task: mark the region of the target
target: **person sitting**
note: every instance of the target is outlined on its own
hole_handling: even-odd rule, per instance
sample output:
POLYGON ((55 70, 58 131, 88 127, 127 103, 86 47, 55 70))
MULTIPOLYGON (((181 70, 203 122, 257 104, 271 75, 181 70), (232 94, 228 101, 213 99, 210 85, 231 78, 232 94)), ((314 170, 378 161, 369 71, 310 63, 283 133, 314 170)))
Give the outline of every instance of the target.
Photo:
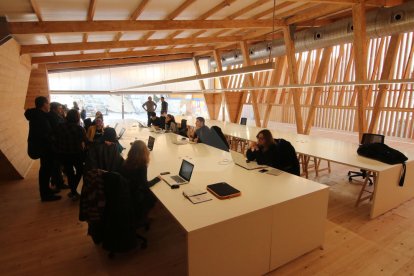
POLYGON ((161 128, 161 121, 159 117, 157 117, 155 112, 150 112, 150 123, 149 121, 150 126, 154 126, 156 129, 161 128))
POLYGON ((119 147, 121 147, 118 142, 116 138, 116 133, 115 129, 107 127, 109 128, 105 128, 101 143, 95 143, 89 148, 85 164, 85 172, 89 171, 93 169, 99 169, 107 171, 119 172, 124 160, 121 155, 119 147))
POLYGON ((257 163, 261 165, 265 165, 282 170, 289 173, 294 174, 300 176, 300 171, 299 162, 296 156, 295 150, 291 144, 287 141, 283 139, 274 139, 270 131, 266 129, 260 131, 257 135, 258 143, 251 143, 250 148, 247 150, 246 155, 247 159, 251 161, 257 161, 257 163))
POLYGON ((177 133, 178 129, 177 124, 173 115, 169 114, 168 113, 166 117, 165 128, 166 130, 175 133, 177 133))
POLYGON ((166 119, 167 113, 163 112, 162 111, 160 118, 159 116, 160 122, 160 127, 161 129, 165 129, 166 119))
POLYGON ((196 123, 195 128, 191 128, 187 130, 187 135, 191 142, 192 141, 198 143, 203 143, 207 142, 208 139, 210 134, 210 130, 205 124, 205 119, 202 117, 197 117, 196 119, 196 123))
POLYGON ((161 178, 156 177, 149 182, 147 178, 147 170, 150 159, 149 158, 149 151, 146 144, 140 140, 135 140, 132 144, 127 156, 127 158, 123 164, 120 174, 130 181, 131 187, 131 193, 136 205, 135 208, 139 212, 138 216, 145 219, 146 215, 155 204, 156 198, 150 190, 149 188, 159 182, 161 178))
POLYGON ((100 142, 103 136, 104 131, 104 127, 103 120, 99 117, 98 116, 95 120, 95 124, 89 127, 88 126, 87 137, 89 142, 100 142))
POLYGON ((225 151, 229 151, 229 145, 220 127, 216 126, 212 126, 210 129, 210 136, 208 140, 207 139, 207 144, 209 144, 209 145, 225 151))

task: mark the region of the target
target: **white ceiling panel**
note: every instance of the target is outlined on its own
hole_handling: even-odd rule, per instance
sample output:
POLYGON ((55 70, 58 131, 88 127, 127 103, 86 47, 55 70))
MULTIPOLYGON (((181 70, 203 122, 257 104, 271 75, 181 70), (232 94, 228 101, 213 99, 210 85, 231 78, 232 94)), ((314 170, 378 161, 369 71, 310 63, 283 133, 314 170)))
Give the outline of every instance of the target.
MULTIPOLYGON (((94 20, 128 20, 130 16, 138 6, 141 0, 124 0, 120 1, 108 0, 97 0, 96 3, 96 8, 95 13, 94 20)), ((157 2, 159 1, 154 1, 157 2)))
POLYGON ((37 34, 35 35, 13 35, 13 36, 19 43, 19 44, 23 45, 42 44, 48 44, 48 42, 46 36, 42 34, 37 34))
POLYGON ((35 0, 40 10, 41 16, 44 21, 74 21, 78 20, 81 21, 86 20, 89 4, 90 0, 35 0))
POLYGON ((157 31, 157 32, 153 34, 150 38, 151 39, 164 39, 168 37, 172 32, 173 31, 157 31))
POLYGON ((108 41, 113 41, 115 37, 117 34, 117 32, 111 32, 105 33, 107 32, 104 32, 100 33, 89 33, 88 36, 88 40, 86 41, 91 42, 108 41))
POLYGON ((40 57, 49 56, 53 56, 53 53, 37 53, 35 54, 30 55, 33 57, 40 57))
POLYGON ((6 17, 8 22, 33 22, 33 21, 37 22, 38 20, 38 19, 35 13, 20 13, 18 14, 7 14, 7 16, 6 17))
POLYGON ((61 55, 77 55, 82 53, 79 51, 66 51, 64 52, 56 52, 57 57, 58 56, 61 55))
POLYGON ((99 49, 97 50, 84 50, 84 54, 92 54, 99 53, 103 53, 106 51, 104 50, 99 49))
POLYGON ((158 46, 154 48, 157 49, 157 50, 170 48, 170 46, 158 46))
POLYGON ((187 38, 189 37, 196 32, 198 32, 198 30, 185 30, 187 31, 182 31, 181 33, 174 37, 175 38, 187 38))
POLYGON ((137 47, 132 50, 134 51, 140 51, 147 50, 151 47, 137 47))
MULTIPOLYGON (((149 1, 149 2, 146 6, 142 14, 140 15, 138 19, 143 20, 160 20, 164 19, 176 9, 183 3, 186 1, 184 0, 152 0, 154 1, 149 1)), ((196 4, 197 3, 193 3, 190 7, 196 4)), ((197 1, 200 2, 205 2, 203 1, 197 1)))
POLYGON ((146 32, 147 31, 142 31, 140 32, 124 32, 120 40, 122 41, 127 40, 137 40, 141 38, 146 32))
POLYGON ((117 48, 113 49, 110 49, 110 52, 123 52, 128 51, 129 48, 117 48))
MULTIPOLYGON (((255 8, 249 10, 249 11, 242 15, 236 18, 237 19, 250 19, 254 16, 260 13, 273 8, 273 1, 269 1, 268 3, 262 5, 255 8)), ((284 2, 282 1, 276 1, 276 6, 284 2)))
POLYGON ((50 34, 50 38, 52 43, 77 43, 82 42, 83 36, 81 33, 67 33, 63 34, 50 34))
MULTIPOLYGON (((189 20, 193 19, 193 20, 198 18, 203 14, 207 12, 217 5, 223 1, 221 0, 204 0, 202 1, 197 1, 191 5, 176 18, 176 19, 183 20, 189 20)), ((240 1, 246 1, 246 0, 237 0, 236 3, 240 1)), ((228 6, 223 10, 229 10, 228 6)), ((231 4, 232 8, 234 4, 231 4)), ((251 2, 251 0, 247 0, 248 1, 251 2)), ((230 10, 235 10, 231 8, 230 10)), ((209 18, 207 19, 211 19, 213 18, 209 18)))

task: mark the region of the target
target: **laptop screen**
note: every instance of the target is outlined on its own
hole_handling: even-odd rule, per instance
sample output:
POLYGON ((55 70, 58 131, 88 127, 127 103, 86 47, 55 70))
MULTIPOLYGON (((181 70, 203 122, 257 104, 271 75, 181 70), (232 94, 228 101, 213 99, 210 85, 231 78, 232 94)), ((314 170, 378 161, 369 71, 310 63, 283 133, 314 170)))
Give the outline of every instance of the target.
POLYGON ((117 138, 118 140, 121 139, 126 129, 124 128, 123 127, 120 131, 120 132, 117 138))
POLYGON ((151 136, 149 136, 148 141, 147 147, 151 150, 152 150, 154 146, 155 138, 151 136))
POLYGON ((190 177, 191 178, 194 166, 194 165, 185 160, 183 160, 181 166, 179 173, 179 177, 180 176, 187 181, 190 181, 190 177))

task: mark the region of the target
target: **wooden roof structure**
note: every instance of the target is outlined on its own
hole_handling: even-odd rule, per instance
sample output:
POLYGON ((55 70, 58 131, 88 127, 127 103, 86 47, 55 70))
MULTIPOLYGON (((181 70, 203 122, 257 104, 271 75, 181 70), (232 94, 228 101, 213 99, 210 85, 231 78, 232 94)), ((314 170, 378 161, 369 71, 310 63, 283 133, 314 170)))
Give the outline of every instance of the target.
MULTIPOLYGON (((196 0, 125 0, 121 1, 107 0, 68 0, 58 1, 36 0, 17 0, 0 3, 0 14, 6 16, 8 30, 21 46, 21 54, 31 54, 33 64, 47 64, 49 70, 113 65, 183 59, 191 58, 195 56, 214 56, 214 50, 221 51, 240 48, 240 42, 249 43, 283 37, 283 30, 293 24, 297 30, 317 26, 322 26, 352 15, 352 8, 359 4, 360 0, 213 0, 206 1, 196 0)), ((378 7, 400 5, 404 0, 366 0, 366 9, 374 9, 378 7)))

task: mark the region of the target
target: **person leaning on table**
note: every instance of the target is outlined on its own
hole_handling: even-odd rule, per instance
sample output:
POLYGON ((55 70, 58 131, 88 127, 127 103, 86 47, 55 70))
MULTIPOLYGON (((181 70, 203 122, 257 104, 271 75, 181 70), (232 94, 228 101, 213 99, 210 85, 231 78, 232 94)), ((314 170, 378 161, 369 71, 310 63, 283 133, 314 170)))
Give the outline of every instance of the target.
POLYGON ((197 117, 196 119, 195 128, 191 128, 187 130, 187 135, 191 142, 192 141, 198 143, 204 143, 208 140, 210 133, 210 129, 206 126, 205 125, 205 119, 202 117, 197 117))
POLYGON ((257 143, 253 142, 251 143, 249 148, 246 153, 246 156, 249 161, 256 161, 260 165, 266 165, 296 175, 300 176, 300 169, 299 164, 294 147, 287 141, 283 139, 274 139, 270 131, 266 129, 259 131, 256 137, 258 139, 257 143))

